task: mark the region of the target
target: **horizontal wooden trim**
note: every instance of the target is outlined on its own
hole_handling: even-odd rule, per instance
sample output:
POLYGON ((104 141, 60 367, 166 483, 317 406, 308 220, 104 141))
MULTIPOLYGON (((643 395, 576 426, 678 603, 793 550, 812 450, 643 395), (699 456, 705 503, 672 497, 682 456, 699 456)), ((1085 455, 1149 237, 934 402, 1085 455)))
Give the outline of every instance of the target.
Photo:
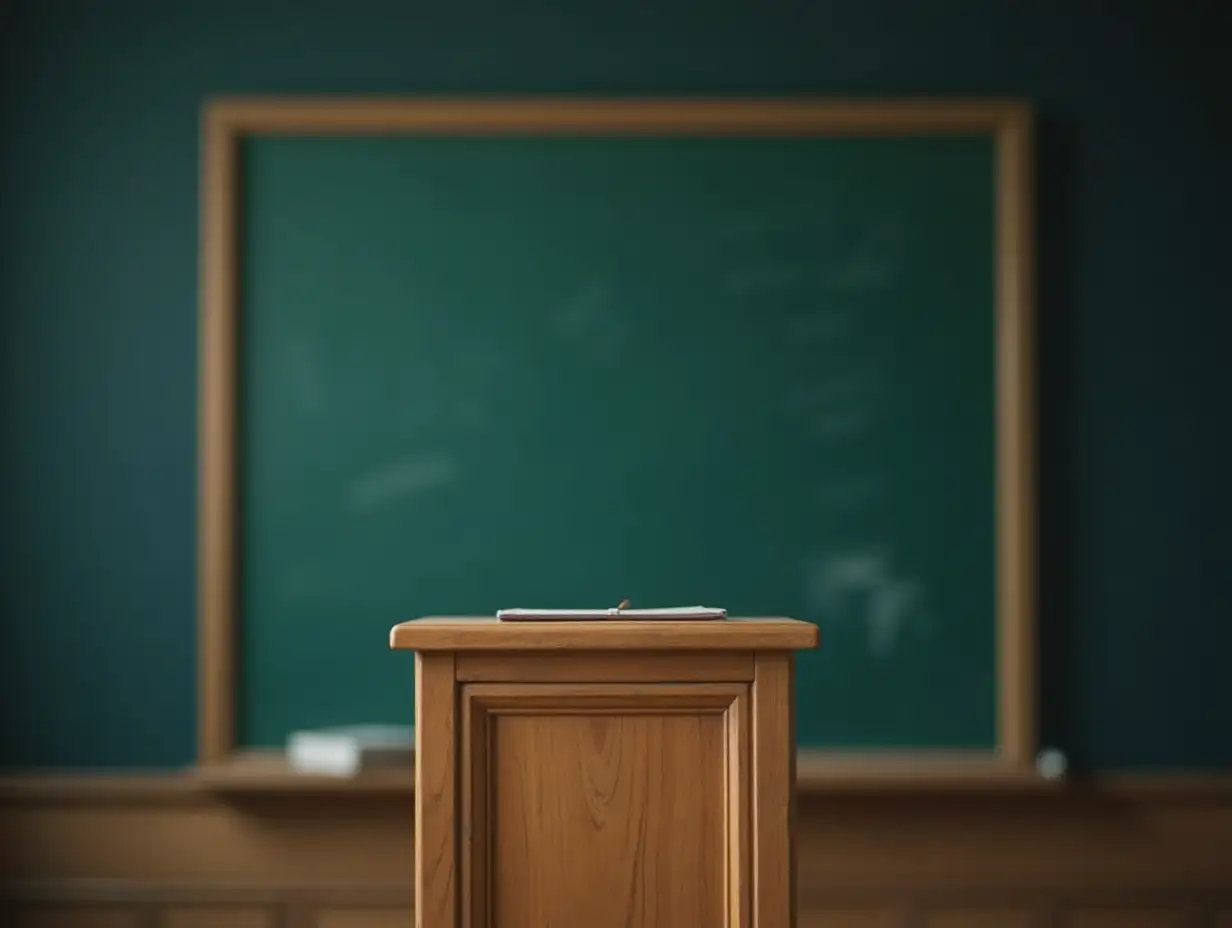
POLYGON ((362 773, 352 778, 317 776, 300 773, 291 768, 281 751, 241 751, 228 761, 200 766, 194 771, 194 777, 201 788, 218 793, 316 793, 370 795, 413 795, 415 774, 413 765, 362 773))
POLYGON ((907 751, 855 752, 800 750, 797 757, 797 784, 801 791, 886 789, 943 790, 1043 791, 1059 789, 1065 781, 1044 779, 1032 769, 1011 765, 991 751, 907 751))
MULTIPOLYGON (((311 795, 326 794, 339 797, 412 796, 415 776, 411 768, 370 773, 351 779, 308 776, 293 772, 278 752, 253 751, 237 755, 233 761, 176 772, 93 772, 33 771, 0 776, 0 802, 88 803, 122 805, 199 804, 229 794, 311 795)), ((925 796, 939 794, 963 795, 989 793, 1011 796, 1069 799, 1077 797, 1115 801, 1202 802, 1232 802, 1232 774, 1205 772, 1162 774, 1107 774, 1053 783, 1031 775, 944 769, 940 764, 932 770, 867 766, 860 759, 825 761, 802 754, 796 767, 799 794, 820 796, 870 792, 925 796)))
MULTIPOLYGON (((414 887, 409 875, 406 883, 257 883, 226 881, 157 881, 134 879, 44 879, 0 884, 0 901, 28 905, 178 905, 201 906, 242 905, 268 906, 305 905, 321 909, 405 908, 414 906, 414 887)), ((1126 909, 1197 906, 1208 911, 1232 910, 1232 890, 1197 879, 1192 885, 1163 888, 1122 886, 1111 889, 1081 889, 1062 892, 1053 884, 1026 879, 1019 886, 963 887, 961 891, 887 881, 882 885, 863 887, 840 886, 823 879, 800 884, 798 900, 801 909, 822 911, 838 907, 881 909, 892 904, 924 909, 967 908, 1034 908, 1043 901, 1047 908, 1080 909, 1090 907, 1126 909)))
POLYGON ((347 96, 296 98, 222 98, 208 102, 205 119, 231 134, 497 134, 565 134, 696 135, 701 134, 850 136, 987 133, 1024 118, 1029 104, 1015 100, 829 100, 813 98, 656 99, 552 97, 520 98, 451 98, 361 97, 347 96))
POLYGON ((85 770, 36 769, 0 774, 0 803, 48 802, 59 804, 83 803, 145 806, 163 804, 198 804, 201 798, 200 784, 192 770, 177 771, 85 770))
MULTIPOLYGON (((1110 788, 1100 795, 1058 793, 849 795, 840 793, 812 795, 800 803, 797 816, 797 861, 800 908, 827 912, 817 924, 845 923, 840 909, 866 911, 899 905, 922 911, 1075 906, 1206 905, 1232 891, 1232 788, 1203 795, 1190 786, 1157 779, 1136 795, 1110 788)), ((165 904, 263 904, 285 898, 286 926, 305 909, 355 909, 381 898, 411 900, 414 866, 413 812, 407 795, 367 803, 349 795, 225 796, 200 788, 189 805, 90 802, 87 789, 62 802, 44 792, 44 800, 0 803, 0 864, 11 890, 32 906, 101 902, 147 901, 155 909, 165 904)))
POLYGON ((774 617, 731 618, 721 621, 625 621, 613 620, 541 622, 507 622, 488 616, 422 617, 395 625, 390 633, 390 647, 397 650, 440 651, 594 652, 599 651, 737 651, 810 649, 819 646, 819 628, 815 624, 794 619, 774 617))
POLYGON ((57 879, 24 881, 16 884, 0 884, 0 898, 20 903, 63 904, 249 905, 278 905, 290 902, 308 902, 314 906, 334 908, 391 907, 414 905, 414 887, 409 875, 406 883, 384 884, 327 883, 291 884, 227 881, 177 881, 114 879, 57 879))
POLYGON ((482 683, 469 685, 462 690, 463 700, 480 708, 487 714, 538 715, 576 715, 609 714, 624 715, 723 714, 739 699, 748 695, 748 686, 740 683, 697 683, 677 684, 619 683, 597 684, 588 682, 571 684, 541 684, 530 687, 518 684, 482 683))
POLYGON ((455 677, 460 682, 554 683, 675 682, 751 682, 754 678, 754 659, 751 652, 596 652, 544 653, 522 652, 513 660, 505 651, 459 652, 455 658, 455 677))

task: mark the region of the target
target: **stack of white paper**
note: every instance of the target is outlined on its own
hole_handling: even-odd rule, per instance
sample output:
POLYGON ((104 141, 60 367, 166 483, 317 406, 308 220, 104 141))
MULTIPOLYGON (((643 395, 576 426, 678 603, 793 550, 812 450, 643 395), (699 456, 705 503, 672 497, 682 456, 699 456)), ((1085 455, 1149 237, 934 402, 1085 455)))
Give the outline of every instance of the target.
POLYGON ((414 765, 414 728, 410 726, 359 725, 294 732, 288 739, 287 758, 292 769, 299 773, 323 776, 352 777, 367 769, 414 765))
POLYGON ((497 612, 497 619, 504 621, 579 621, 602 620, 648 620, 671 621, 725 619, 727 614, 725 609, 699 606, 651 609, 622 609, 618 607, 607 609, 532 609, 520 608, 502 609, 497 612))

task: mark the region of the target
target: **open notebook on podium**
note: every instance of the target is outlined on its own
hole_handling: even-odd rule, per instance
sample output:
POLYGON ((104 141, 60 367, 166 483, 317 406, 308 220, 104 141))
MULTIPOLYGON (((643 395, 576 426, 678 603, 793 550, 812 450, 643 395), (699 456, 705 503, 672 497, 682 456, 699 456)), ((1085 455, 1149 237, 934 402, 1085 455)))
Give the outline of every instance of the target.
POLYGON ((606 609, 538 609, 516 608, 498 610, 497 617, 500 621, 605 621, 609 620, 632 621, 668 621, 721 620, 727 617, 726 609, 700 606, 642 609, 630 609, 626 600, 618 606, 606 609))

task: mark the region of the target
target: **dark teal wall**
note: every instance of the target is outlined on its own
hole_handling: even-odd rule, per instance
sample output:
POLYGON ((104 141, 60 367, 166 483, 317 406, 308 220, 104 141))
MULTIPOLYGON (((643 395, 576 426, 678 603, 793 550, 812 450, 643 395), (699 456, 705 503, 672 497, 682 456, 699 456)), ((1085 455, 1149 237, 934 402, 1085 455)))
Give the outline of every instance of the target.
POLYGON ((2 762, 13 765, 181 765, 193 759, 195 706, 194 578, 197 116, 205 95, 246 92, 443 92, 1020 94, 1041 107, 1041 291, 1043 442, 1043 661, 1046 735, 1084 763, 1105 767, 1232 764, 1232 693, 1225 668, 1232 654, 1229 511, 1228 298, 1229 133, 1214 78, 1229 35, 1214 3, 817 1, 796 13, 783 4, 485 3, 481 4, 89 2, 27 1, 0 12, 3 101, 0 173, 0 309, 3 321, 3 456, 0 462, 2 762))

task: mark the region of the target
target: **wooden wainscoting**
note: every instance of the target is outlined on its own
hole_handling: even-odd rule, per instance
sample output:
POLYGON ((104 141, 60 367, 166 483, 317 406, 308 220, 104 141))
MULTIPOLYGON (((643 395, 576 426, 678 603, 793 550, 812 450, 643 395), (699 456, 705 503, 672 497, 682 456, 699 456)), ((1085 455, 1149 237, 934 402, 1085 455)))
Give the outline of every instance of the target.
MULTIPOLYGON (((798 841, 799 925, 812 928, 1232 928, 1232 788, 1226 783, 1156 781, 1045 793, 884 792, 849 790, 800 797, 798 841)), ((5 877, 6 925, 84 928, 377 928, 413 925, 413 827, 410 795, 329 793, 218 795, 185 778, 38 778, 0 783, 0 861, 5 877)))

